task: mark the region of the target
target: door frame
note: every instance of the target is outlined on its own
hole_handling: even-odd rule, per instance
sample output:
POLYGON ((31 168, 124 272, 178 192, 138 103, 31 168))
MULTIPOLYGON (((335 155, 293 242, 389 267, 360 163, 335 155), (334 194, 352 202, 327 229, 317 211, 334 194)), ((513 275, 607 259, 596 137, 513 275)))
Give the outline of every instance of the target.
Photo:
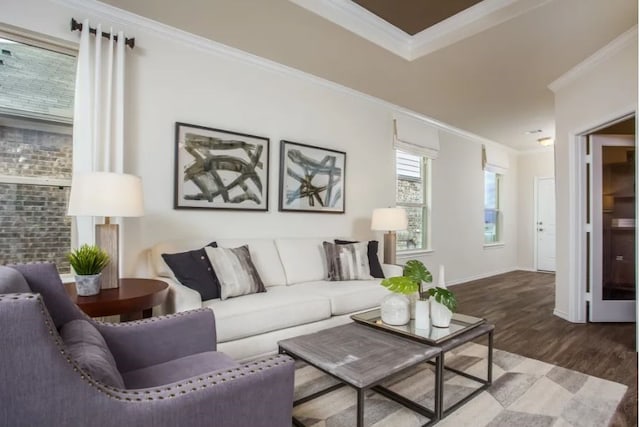
POLYGON ((538 267, 538 241, 537 237, 538 221, 539 195, 539 185, 540 181, 550 179, 554 181, 554 190, 555 188, 555 176, 535 176, 534 179, 534 211, 533 215, 534 221, 533 227, 534 255, 534 267, 535 271, 541 271, 538 267))
MULTIPOLYGON (((636 106, 635 105, 595 120, 580 128, 569 132, 568 140, 572 145, 569 149, 569 197, 570 197, 568 222, 569 226, 569 262, 568 271, 569 281, 568 285, 569 291, 569 313, 563 313, 554 308, 554 314, 569 321, 577 323, 586 323, 587 317, 587 308, 586 303, 588 299, 586 286, 588 278, 587 265, 587 238, 586 233, 589 229, 586 225, 586 173, 585 160, 587 135, 635 116, 638 121, 636 106)), ((636 168, 639 161, 636 157, 636 168)))

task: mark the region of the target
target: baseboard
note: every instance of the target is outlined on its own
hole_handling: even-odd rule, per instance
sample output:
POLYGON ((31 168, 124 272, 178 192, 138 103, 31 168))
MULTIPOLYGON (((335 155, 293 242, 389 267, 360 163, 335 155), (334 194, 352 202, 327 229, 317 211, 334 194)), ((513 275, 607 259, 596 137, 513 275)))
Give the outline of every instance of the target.
POLYGON ((534 272, 538 272, 539 271, 534 268, 530 267, 520 267, 520 266, 515 269, 522 271, 534 272))
POLYGON ((568 321, 571 321, 568 314, 556 308, 554 308, 553 313, 556 316, 568 321))
POLYGON ((506 273, 520 270, 520 268, 514 266, 499 270, 467 277, 451 281, 446 283, 447 286, 453 286, 466 283, 472 281, 478 280, 506 273))

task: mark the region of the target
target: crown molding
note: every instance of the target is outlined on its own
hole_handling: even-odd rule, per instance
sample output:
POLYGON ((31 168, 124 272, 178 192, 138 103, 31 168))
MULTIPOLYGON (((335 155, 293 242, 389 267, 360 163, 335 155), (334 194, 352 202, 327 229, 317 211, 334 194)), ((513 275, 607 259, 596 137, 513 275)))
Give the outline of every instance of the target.
POLYGON ((451 17, 432 26, 413 36, 409 35, 351 0, 288 0, 293 3, 334 23, 373 43, 409 61, 414 60, 495 26, 546 3, 551 0, 485 0, 451 17))
POLYGON ((638 27, 636 25, 620 35, 583 61, 578 64, 554 81, 548 85, 548 88, 555 93, 574 81, 598 65, 604 62, 623 49, 630 43, 637 42, 638 36, 638 27))

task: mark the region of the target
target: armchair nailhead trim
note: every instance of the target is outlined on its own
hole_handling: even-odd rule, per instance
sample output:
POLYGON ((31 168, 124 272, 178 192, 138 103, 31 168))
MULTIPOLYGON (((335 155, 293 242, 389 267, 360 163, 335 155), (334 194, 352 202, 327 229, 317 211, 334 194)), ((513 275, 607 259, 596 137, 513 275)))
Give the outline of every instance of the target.
MULTIPOLYGON (((79 373, 80 379, 99 392, 118 401, 129 402, 143 402, 141 397, 130 398, 129 395, 140 396, 142 393, 147 401, 163 400, 177 397, 189 393, 235 380, 286 363, 292 363, 292 359, 285 355, 278 355, 261 360, 235 368, 210 374, 205 377, 198 377, 197 382, 202 383, 199 388, 193 387, 188 391, 183 389, 187 384, 193 384, 195 380, 191 379, 161 388, 156 388, 152 390, 126 390, 107 385, 92 378, 88 373, 84 372, 66 352, 66 348, 52 321, 40 294, 18 294, 0 294, 0 303, 11 303, 16 300, 37 299, 47 332, 49 333, 63 358, 71 367, 73 372, 79 373), (275 363, 268 363, 275 360, 275 363)), ((154 322, 164 318, 168 318, 184 316, 186 312, 182 312, 169 315, 136 321, 116 324, 99 322, 113 327, 125 327, 154 322)), ((209 309, 198 309, 197 311, 209 312, 209 309)))

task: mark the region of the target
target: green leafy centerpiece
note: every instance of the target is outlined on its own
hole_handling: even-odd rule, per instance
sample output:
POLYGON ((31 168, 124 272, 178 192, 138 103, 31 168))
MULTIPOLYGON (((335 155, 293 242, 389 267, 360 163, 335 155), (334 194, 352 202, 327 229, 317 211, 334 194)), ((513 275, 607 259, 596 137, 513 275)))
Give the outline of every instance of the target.
POLYGON ((84 244, 79 248, 69 253, 68 258, 69 262, 75 273, 76 287, 77 294, 81 296, 97 295, 100 291, 100 278, 102 270, 109 264, 110 260, 109 255, 103 250, 97 246, 84 244))

